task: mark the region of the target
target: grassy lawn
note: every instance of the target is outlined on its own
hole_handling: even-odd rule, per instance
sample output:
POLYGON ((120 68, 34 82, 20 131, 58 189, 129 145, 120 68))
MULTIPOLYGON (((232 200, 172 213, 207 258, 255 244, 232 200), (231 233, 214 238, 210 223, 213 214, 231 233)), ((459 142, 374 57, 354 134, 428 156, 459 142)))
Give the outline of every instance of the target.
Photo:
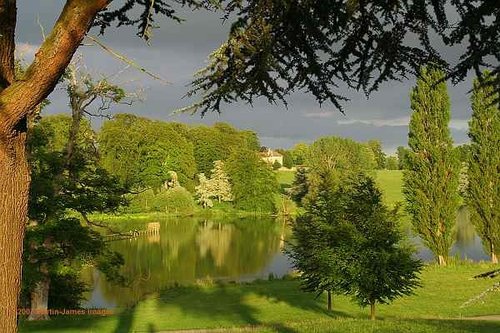
POLYGON ((334 297, 334 311, 330 313, 325 310, 326 302, 324 297, 315 299, 314 295, 301 292, 296 280, 277 280, 238 285, 232 284, 209 286, 195 286, 163 290, 151 295, 132 308, 121 311, 117 310, 115 314, 107 317, 64 316, 55 317, 49 322, 21 322, 21 332, 154 332, 166 330, 206 328, 229 328, 228 332, 239 331, 266 332, 457 332, 500 332, 500 322, 490 321, 460 320, 465 317, 500 314, 500 298, 498 294, 490 294, 483 303, 475 304, 466 308, 460 308, 461 304, 471 297, 481 292, 492 284, 492 280, 468 280, 472 276, 493 267, 486 264, 461 264, 447 267, 427 266, 422 275, 422 287, 416 291, 415 295, 398 300, 391 305, 379 305, 377 311, 379 319, 375 322, 367 320, 368 310, 360 307, 345 297, 334 297))
MULTIPOLYGON (((377 184, 383 193, 386 204, 392 205, 396 202, 401 201, 405 201, 402 192, 402 170, 374 170, 374 176, 377 184)), ((290 187, 294 179, 295 175, 295 171, 284 171, 280 170, 276 171, 277 177, 279 184, 283 187, 290 187)))
POLYGON ((383 193, 386 204, 391 205, 399 201, 404 201, 402 190, 403 182, 403 172, 400 170, 376 170, 375 177, 378 186, 383 193))
POLYGON ((276 173, 277 179, 279 184, 286 187, 290 187, 294 179, 295 175, 295 171, 278 170, 276 173))

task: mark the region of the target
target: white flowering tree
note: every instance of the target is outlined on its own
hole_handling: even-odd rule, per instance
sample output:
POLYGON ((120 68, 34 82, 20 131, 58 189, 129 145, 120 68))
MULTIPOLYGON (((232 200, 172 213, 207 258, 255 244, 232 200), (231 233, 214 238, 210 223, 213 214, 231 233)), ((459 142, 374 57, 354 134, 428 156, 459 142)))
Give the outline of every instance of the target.
POLYGON ((199 181, 199 185, 195 187, 195 190, 197 198, 197 202, 204 208, 210 208, 214 205, 213 204, 212 200, 210 199, 212 191, 211 190, 211 185, 209 179, 207 179, 204 173, 199 173, 198 176, 199 181))
POLYGON ((202 173, 198 175, 199 181, 199 185, 195 188, 199 203, 205 208, 213 206, 212 198, 215 198, 219 203, 225 201, 232 201, 233 197, 232 198, 231 185, 228 176, 224 170, 224 163, 221 161, 214 161, 214 167, 211 171, 212 177, 209 179, 202 173))
POLYGON ((224 163, 221 161, 214 161, 214 167, 211 172, 212 175, 210 179, 211 187, 213 191, 211 196, 217 199, 219 203, 223 201, 232 201, 232 197, 231 186, 228 176, 224 169, 224 163))

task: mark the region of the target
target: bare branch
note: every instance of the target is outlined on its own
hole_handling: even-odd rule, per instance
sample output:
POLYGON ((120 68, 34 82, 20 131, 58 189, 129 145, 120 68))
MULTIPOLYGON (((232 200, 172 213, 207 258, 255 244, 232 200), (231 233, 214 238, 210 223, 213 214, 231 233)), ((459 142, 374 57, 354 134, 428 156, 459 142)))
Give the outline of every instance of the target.
POLYGON ((119 53, 103 43, 95 36, 88 35, 86 37, 114 57, 132 67, 146 74, 155 79, 160 81, 165 84, 171 84, 170 82, 151 72, 145 68, 140 66, 132 60, 125 56, 119 53))

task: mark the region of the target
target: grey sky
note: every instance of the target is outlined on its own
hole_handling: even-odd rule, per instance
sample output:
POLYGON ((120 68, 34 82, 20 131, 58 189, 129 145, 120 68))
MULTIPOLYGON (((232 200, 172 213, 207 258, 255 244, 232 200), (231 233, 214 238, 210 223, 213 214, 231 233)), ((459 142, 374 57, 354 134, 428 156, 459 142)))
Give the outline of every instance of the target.
MULTIPOLYGON (((196 13, 186 12, 182 15, 188 20, 182 24, 166 21, 159 22, 162 28, 156 30, 151 47, 135 36, 135 30, 129 28, 109 29, 102 41, 172 83, 166 85, 131 69, 123 73, 117 81, 124 82, 129 89, 145 88, 145 101, 131 106, 117 106, 111 111, 132 113, 157 119, 190 123, 212 123, 218 121, 228 122, 239 128, 257 131, 263 145, 288 148, 299 142, 311 142, 320 136, 331 135, 350 137, 356 140, 380 139, 386 151, 391 153, 398 145, 406 145, 409 115, 409 91, 415 81, 389 82, 367 100, 362 93, 344 91, 352 100, 345 103, 346 116, 341 114, 327 103, 321 107, 308 95, 299 92, 290 97, 288 110, 281 106, 270 105, 263 101, 257 102, 253 108, 246 105, 236 104, 227 106, 221 115, 209 114, 202 118, 198 115, 171 115, 172 110, 190 104, 189 100, 181 98, 186 92, 193 73, 204 65, 209 53, 225 40, 228 24, 223 25, 219 16, 202 11, 196 13)), ((19 5, 17 34, 18 50, 29 60, 42 40, 38 19, 46 31, 50 30, 65 1, 61 0, 20 0, 19 5)), ((452 100, 452 121, 450 126, 456 143, 467 142, 467 122, 470 115, 469 97, 466 92, 470 89, 470 80, 449 88, 452 100)), ((80 51, 89 70, 94 73, 114 74, 123 69, 124 65, 96 46, 81 46, 80 51)), ((62 91, 56 90, 50 97, 52 104, 47 108, 48 113, 67 112, 67 101, 62 91)))

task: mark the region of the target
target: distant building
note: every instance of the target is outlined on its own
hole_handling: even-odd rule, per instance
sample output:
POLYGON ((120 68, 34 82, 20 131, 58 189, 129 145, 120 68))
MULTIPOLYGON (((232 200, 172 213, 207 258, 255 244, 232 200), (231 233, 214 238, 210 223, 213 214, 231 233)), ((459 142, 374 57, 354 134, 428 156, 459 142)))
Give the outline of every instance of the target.
POLYGON ((263 151, 259 153, 261 157, 266 163, 273 164, 277 161, 278 162, 282 165, 283 165, 283 155, 278 152, 271 149, 267 149, 266 151, 263 151))

